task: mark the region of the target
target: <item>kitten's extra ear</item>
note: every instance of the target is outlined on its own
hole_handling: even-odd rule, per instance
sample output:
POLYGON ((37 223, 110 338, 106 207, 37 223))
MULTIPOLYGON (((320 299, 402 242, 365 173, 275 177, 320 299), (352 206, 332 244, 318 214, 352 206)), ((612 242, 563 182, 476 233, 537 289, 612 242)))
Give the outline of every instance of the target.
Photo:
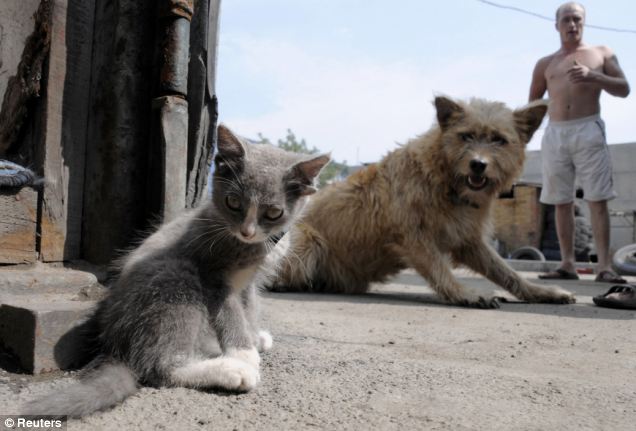
POLYGON ((548 109, 548 100, 536 100, 513 112, 515 124, 515 127, 523 142, 527 144, 541 124, 544 117, 548 109))
POLYGON ((245 154, 245 149, 239 138, 234 135, 231 130, 221 123, 217 129, 217 143, 218 155, 225 159, 231 159, 242 158, 245 154))
POLYGON ((438 122, 442 130, 445 130, 464 117, 464 108, 447 97, 439 96, 434 99, 434 104, 436 108, 438 122))
POLYGON ((315 179, 323 168, 327 165, 331 158, 329 154, 324 154, 314 158, 300 162, 293 166, 286 177, 288 181, 298 189, 300 195, 309 195, 315 193, 316 189, 313 185, 315 179))

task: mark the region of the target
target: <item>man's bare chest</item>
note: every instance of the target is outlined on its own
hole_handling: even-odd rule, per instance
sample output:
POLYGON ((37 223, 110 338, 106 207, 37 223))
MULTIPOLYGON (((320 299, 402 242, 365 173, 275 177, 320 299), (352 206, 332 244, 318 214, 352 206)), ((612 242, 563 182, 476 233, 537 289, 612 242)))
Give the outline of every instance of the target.
POLYGON ((559 56, 555 56, 546 69, 545 76, 548 81, 556 81, 567 80, 567 72, 577 63, 587 67, 592 70, 601 71, 603 68, 604 61, 601 54, 593 51, 585 51, 559 56))

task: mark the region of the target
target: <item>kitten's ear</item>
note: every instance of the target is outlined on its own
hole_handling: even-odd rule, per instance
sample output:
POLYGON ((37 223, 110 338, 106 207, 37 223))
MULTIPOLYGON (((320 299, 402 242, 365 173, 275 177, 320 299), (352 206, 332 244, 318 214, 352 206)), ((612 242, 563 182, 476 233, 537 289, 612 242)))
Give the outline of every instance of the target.
POLYGON ((225 159, 231 159, 242 158, 245 154, 245 149, 239 138, 234 135, 232 131, 222 124, 220 124, 217 129, 217 143, 218 155, 225 159))
POLYGON ((314 180, 331 159, 329 154, 324 154, 314 158, 300 162, 293 166, 289 171, 286 178, 292 185, 296 186, 301 196, 315 193, 317 189, 313 186, 314 180))
POLYGON ((461 105, 446 97, 439 96, 435 98, 434 103, 437 113, 437 118, 441 129, 444 130, 451 126, 464 116, 464 110, 461 105))
POLYGON ((516 130, 525 144, 529 142, 535 132, 539 127, 548 109, 548 100, 536 100, 513 112, 516 130))

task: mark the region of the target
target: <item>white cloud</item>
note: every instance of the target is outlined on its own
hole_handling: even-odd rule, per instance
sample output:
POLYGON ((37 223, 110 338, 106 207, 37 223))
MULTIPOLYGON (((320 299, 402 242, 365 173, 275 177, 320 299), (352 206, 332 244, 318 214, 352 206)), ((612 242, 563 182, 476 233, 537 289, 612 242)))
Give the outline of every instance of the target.
MULTIPOLYGON (((273 140, 283 137, 288 127, 299 137, 305 138, 310 146, 316 146, 324 151, 332 151, 335 160, 346 160, 350 163, 375 161, 402 142, 428 129, 434 120, 434 112, 431 102, 436 92, 462 98, 476 96, 504 102, 514 108, 526 103, 531 71, 540 54, 524 52, 515 58, 503 58, 494 53, 489 56, 479 55, 447 60, 440 64, 427 63, 426 53, 422 53, 422 60, 384 63, 366 58, 340 58, 324 54, 312 54, 292 42, 262 39, 228 37, 221 52, 234 57, 233 61, 239 61, 247 74, 270 83, 272 94, 267 96, 274 101, 273 108, 264 114, 251 116, 236 115, 222 120, 242 134, 253 137, 259 132, 273 140)), ((625 102, 604 100, 604 111, 613 118, 608 123, 610 143, 633 135, 633 131, 627 133, 620 124, 630 124, 625 102)), ((538 149, 543 130, 539 130, 530 145, 529 149, 538 149)))

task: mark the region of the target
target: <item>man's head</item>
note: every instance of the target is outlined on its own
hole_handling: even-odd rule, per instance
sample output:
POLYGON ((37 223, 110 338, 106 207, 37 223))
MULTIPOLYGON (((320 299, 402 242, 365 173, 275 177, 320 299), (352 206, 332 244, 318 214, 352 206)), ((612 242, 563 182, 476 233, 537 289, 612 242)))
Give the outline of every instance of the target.
POLYGON ((569 2, 561 5, 556 12, 556 21, 555 26, 560 35, 562 43, 580 43, 582 40, 583 28, 585 21, 585 9, 581 4, 574 2, 569 2))

